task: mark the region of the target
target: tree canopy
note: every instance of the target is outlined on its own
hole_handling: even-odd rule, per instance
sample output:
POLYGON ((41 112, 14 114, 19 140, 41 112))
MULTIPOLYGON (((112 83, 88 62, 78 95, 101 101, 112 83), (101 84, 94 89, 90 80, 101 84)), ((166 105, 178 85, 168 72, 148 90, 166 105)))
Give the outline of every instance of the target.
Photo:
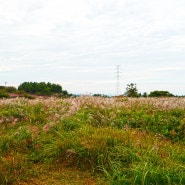
POLYGON ((128 97, 139 97, 140 95, 138 92, 136 85, 137 84, 131 83, 129 84, 127 84, 127 86, 126 91, 124 95, 126 95, 128 97))
POLYGON ((152 97, 173 97, 174 95, 167 91, 160 91, 157 90, 150 92, 151 93, 147 96, 152 97))
MULTIPOLYGON (((31 94, 44 95, 45 95, 62 94, 63 90, 62 92, 62 86, 58 85, 60 84, 55 84, 48 82, 49 83, 41 82, 25 82, 21 84, 20 84, 18 88, 19 91, 24 91, 31 94)), ((65 93, 66 95, 66 92, 65 93)))

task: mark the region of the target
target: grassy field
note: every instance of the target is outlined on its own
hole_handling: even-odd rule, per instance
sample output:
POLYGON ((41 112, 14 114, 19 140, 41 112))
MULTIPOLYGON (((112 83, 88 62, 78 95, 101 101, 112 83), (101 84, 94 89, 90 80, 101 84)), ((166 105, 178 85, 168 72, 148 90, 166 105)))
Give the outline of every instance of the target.
POLYGON ((109 185, 185 185, 185 98, 102 98, 85 96, 76 98, 60 99, 51 98, 30 100, 24 99, 4 99, 0 100, 0 184, 5 185, 109 185))

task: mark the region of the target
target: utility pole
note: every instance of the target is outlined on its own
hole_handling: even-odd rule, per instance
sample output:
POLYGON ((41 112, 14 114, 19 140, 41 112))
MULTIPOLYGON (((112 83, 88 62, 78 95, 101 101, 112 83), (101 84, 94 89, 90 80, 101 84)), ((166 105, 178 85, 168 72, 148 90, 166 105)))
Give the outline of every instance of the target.
POLYGON ((120 94, 120 80, 121 74, 120 69, 120 65, 116 65, 116 95, 119 96, 120 94))

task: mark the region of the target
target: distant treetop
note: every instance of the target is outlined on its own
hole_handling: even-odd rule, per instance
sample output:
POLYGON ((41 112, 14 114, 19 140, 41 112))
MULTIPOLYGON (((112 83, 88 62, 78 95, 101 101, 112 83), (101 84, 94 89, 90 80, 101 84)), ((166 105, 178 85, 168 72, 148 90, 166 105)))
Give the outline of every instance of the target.
POLYGON ((151 93, 147 96, 152 97, 173 97, 174 95, 167 91, 162 91, 157 90, 150 92, 151 93))
POLYGON ((25 82, 21 84, 20 84, 18 88, 19 91, 24 91, 31 94, 43 95, 47 95, 62 94, 63 90, 62 92, 62 86, 58 85, 60 84, 55 84, 48 82, 49 83, 41 82, 25 82))

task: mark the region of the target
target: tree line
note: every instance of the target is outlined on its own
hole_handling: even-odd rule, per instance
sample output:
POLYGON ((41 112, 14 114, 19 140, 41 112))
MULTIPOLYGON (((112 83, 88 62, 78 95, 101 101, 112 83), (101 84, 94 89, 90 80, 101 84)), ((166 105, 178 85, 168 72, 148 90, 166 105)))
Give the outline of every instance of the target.
POLYGON ((67 96, 72 96, 65 90, 63 90, 61 85, 48 82, 47 83, 43 82, 25 82, 21 84, 17 88, 10 86, 0 86, 0 98, 4 97, 7 98, 11 96, 13 95, 11 94, 16 94, 17 96, 30 97, 31 99, 31 95, 48 96, 60 96, 58 97, 67 96))
POLYGON ((136 84, 132 83, 128 84, 127 83, 126 92, 124 94, 125 96, 130 97, 172 97, 176 96, 171 93, 167 91, 161 91, 157 90, 153 91, 148 94, 146 92, 142 93, 144 94, 138 93, 138 88, 137 90, 136 84))
POLYGON ((25 82, 21 84, 20 84, 18 88, 19 91, 24 91, 30 94, 42 95, 46 95, 61 94, 63 93, 62 88, 62 86, 61 85, 48 82, 49 83, 41 82, 25 82))
MULTIPOLYGON (((25 82, 21 84, 17 88, 10 86, 0 86, 0 98, 4 97, 6 98, 10 97, 12 93, 18 94, 16 95, 18 96, 22 96, 28 98, 33 98, 32 95, 47 96, 52 96, 65 97, 72 96, 72 94, 70 94, 65 90, 63 90, 61 85, 48 82, 47 83, 43 82, 25 82)), ((148 94, 145 91, 143 94, 139 93, 137 87, 135 83, 129 83, 131 84, 127 84, 126 90, 124 94, 123 95, 127 97, 173 97, 175 96, 171 93, 167 91, 161 91, 157 90, 153 91, 148 94)), ((96 94, 92 95, 94 96, 109 97, 106 95, 96 94)))

